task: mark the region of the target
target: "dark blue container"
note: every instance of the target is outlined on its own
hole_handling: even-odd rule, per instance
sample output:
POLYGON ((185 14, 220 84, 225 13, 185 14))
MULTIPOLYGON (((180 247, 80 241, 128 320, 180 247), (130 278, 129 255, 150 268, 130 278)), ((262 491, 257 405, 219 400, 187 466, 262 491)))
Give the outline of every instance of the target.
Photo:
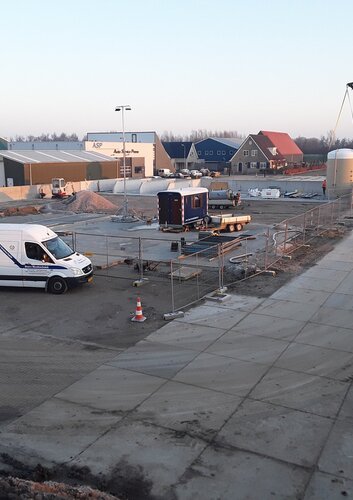
POLYGON ((162 226, 173 226, 177 227, 182 226, 191 226, 201 221, 207 216, 208 194, 208 190, 205 188, 184 188, 166 191, 162 191, 157 194, 158 198, 158 202, 159 224, 162 226))

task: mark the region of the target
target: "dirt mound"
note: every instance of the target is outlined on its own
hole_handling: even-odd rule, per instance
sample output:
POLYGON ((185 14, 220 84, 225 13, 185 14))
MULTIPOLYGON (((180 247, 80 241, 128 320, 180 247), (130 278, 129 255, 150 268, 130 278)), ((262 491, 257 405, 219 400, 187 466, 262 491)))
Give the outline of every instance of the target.
POLYGON ((75 212, 96 213, 115 213, 118 209, 118 207, 102 196, 90 191, 80 191, 63 202, 64 207, 68 210, 75 212))
POLYGON ((34 206, 25 206, 21 207, 10 207, 0 212, 0 216, 3 217, 14 216, 27 215, 36 214, 40 213, 38 207, 34 206))
POLYGON ((0 484, 1 498, 28 500, 35 498, 39 500, 53 500, 57 499, 64 500, 64 499, 71 500, 77 499, 88 500, 117 500, 118 497, 110 495, 89 487, 85 486, 76 487, 60 483, 50 481, 41 483, 10 477, 8 478, 0 478, 0 484))

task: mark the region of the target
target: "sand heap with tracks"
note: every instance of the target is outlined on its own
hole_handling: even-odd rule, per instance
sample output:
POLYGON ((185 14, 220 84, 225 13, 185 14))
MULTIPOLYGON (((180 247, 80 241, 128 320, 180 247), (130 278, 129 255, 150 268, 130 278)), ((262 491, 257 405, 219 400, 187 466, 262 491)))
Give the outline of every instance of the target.
MULTIPOLYGON (((89 191, 81 191, 67 199, 61 202, 62 206, 60 208, 62 209, 74 212, 93 213, 109 213, 113 214, 117 212, 118 208, 117 206, 102 196, 96 193, 89 191)), ((55 208, 59 208, 58 206, 56 204, 55 208)))

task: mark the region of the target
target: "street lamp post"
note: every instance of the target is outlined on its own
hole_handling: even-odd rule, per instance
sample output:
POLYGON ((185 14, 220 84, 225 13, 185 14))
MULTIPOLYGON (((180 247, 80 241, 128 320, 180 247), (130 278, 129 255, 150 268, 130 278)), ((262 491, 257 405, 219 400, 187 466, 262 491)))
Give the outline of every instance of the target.
POLYGON ((181 144, 182 148, 183 146, 184 152, 184 166, 185 170, 187 170, 186 157, 186 149, 185 144, 181 144))
POLYGON ((126 191, 126 162, 125 133, 124 112, 126 111, 130 111, 131 109, 130 105, 120 105, 115 108, 115 111, 121 111, 122 113, 122 121, 123 143, 123 169, 124 189, 124 193, 123 212, 122 217, 126 219, 127 217, 128 219, 128 203, 126 191))

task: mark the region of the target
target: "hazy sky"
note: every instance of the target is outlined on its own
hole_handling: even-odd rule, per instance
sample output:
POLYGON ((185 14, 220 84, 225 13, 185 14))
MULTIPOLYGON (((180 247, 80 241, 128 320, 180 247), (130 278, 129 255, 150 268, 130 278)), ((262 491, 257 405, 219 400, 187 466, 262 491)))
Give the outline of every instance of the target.
MULTIPOLYGON (((57 132, 76 133, 81 137, 86 132, 107 131, 121 129, 121 114, 114 112, 116 104, 130 104, 133 109, 126 113, 126 130, 189 133, 192 129, 236 130, 243 134, 256 133, 261 129, 287 132, 293 137, 300 135, 319 137, 334 128, 347 83, 353 80, 353 0, 217 0, 59 0, 0 0, 1 25, 0 30, 1 63, 0 68, 0 137, 57 132)), ((337 131, 339 137, 353 137, 353 126, 351 112, 347 101, 337 131)))

